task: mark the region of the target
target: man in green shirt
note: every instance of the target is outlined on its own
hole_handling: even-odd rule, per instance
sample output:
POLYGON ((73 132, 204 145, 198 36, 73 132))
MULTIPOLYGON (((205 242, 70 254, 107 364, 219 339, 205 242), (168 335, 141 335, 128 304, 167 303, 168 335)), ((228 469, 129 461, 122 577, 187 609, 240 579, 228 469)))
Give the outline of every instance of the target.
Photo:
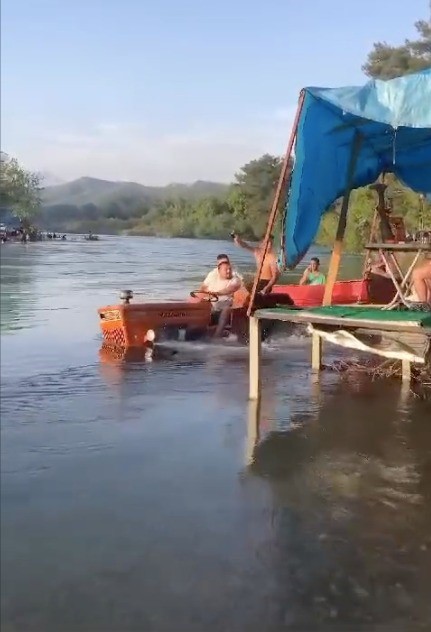
POLYGON ((319 271, 320 266, 320 262, 317 257, 313 257, 310 262, 309 266, 305 270, 299 283, 301 285, 325 285, 326 281, 325 275, 319 271))

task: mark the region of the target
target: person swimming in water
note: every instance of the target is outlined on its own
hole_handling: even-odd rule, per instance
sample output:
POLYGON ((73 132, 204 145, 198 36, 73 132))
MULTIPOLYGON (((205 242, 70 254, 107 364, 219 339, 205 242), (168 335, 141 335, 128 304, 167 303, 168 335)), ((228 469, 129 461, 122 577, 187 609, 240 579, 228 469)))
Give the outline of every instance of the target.
POLYGON ((316 257, 311 258, 309 266, 305 270, 300 280, 299 285, 325 285, 326 281, 325 275, 319 271, 320 265, 320 260, 316 257))

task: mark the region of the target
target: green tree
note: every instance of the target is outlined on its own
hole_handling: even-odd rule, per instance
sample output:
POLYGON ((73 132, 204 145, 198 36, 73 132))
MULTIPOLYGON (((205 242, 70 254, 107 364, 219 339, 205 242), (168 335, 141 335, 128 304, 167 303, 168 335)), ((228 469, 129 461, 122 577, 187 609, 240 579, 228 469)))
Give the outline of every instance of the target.
POLYGON ((0 209, 11 211, 14 216, 18 218, 23 225, 30 226, 31 221, 40 209, 40 178, 37 174, 26 170, 21 167, 16 159, 8 159, 2 157, 0 167, 0 209))
MULTIPOLYGON (((389 79, 407 74, 431 67, 431 0, 430 4, 430 20, 418 20, 415 24, 419 39, 413 40, 405 40, 404 44, 399 46, 390 46, 385 43, 376 43, 368 56, 367 62, 363 67, 364 72, 372 78, 389 79)), ((387 196, 391 202, 393 214, 403 216, 407 229, 411 231, 417 230, 422 224, 429 228, 431 224, 431 204, 425 199, 421 205, 419 195, 406 187, 391 174, 385 179, 388 185, 387 196)), ((356 214, 358 220, 361 213, 356 214)))
MULTIPOLYGON (((418 33, 418 40, 405 40, 404 44, 399 46, 391 46, 384 42, 375 43, 373 50, 369 53, 368 58, 362 69, 368 77, 381 79, 389 79, 431 67, 431 14, 430 19, 417 21, 415 27, 418 33)), ((431 13, 431 1, 430 3, 430 15, 431 13)))
MULTIPOLYGON (((431 21, 418 21, 415 25, 420 38, 414 41, 406 40, 404 45, 396 47, 389 46, 385 43, 376 43, 368 56, 367 62, 363 67, 364 72, 370 77, 386 80, 420 70, 431 66, 431 21)), ((387 174, 386 179, 387 188, 386 197, 391 204, 393 216, 403 216, 407 231, 414 232, 424 226, 429 229, 431 225, 431 204, 424 199, 422 205, 418 193, 412 191, 397 180, 393 174, 387 174)), ((349 209, 348 220, 345 238, 345 246, 347 251, 360 252, 369 238, 373 213, 377 202, 376 195, 367 187, 352 192, 349 209)), ((340 205, 338 200, 322 220, 317 239, 318 244, 332 245, 334 238, 340 205)))
MULTIPOLYGON (((267 223, 268 213, 272 205, 276 186, 280 176, 282 161, 280 157, 265 154, 258 159, 252 161, 243 166, 235 176, 235 180, 229 196, 229 200, 233 217, 238 224, 235 228, 251 237, 258 239, 263 235, 267 223)), ((280 202, 280 209, 284 204, 284 198, 280 202)))

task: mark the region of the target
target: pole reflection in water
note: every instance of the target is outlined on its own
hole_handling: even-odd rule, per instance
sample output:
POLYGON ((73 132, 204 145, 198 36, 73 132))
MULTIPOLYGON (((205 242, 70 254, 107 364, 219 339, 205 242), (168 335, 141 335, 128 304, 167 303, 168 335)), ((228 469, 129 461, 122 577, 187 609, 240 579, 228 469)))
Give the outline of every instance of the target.
MULTIPOLYGON (((428 449, 431 431, 429 421, 412 413, 412 408, 424 404, 409 396, 399 383, 374 383, 359 375, 355 387, 351 389, 348 381, 339 380, 330 394, 326 388, 325 399, 315 418, 294 415, 286 431, 272 430, 263 435, 261 425, 264 418, 264 403, 249 402, 245 461, 249 476, 265 483, 271 492, 272 547, 267 563, 272 566, 276 580, 272 599, 277 605, 278 625, 306 626, 314 622, 349 625, 385 622, 389 618, 401 629, 417 629, 410 626, 431 620, 429 589, 431 578, 431 456, 428 449), (404 417, 406 405, 414 422, 407 424, 404 417)), ((312 387, 315 397, 320 398, 316 381, 312 387)))
POLYGON ((257 400, 249 400, 248 405, 247 430, 245 445, 245 466, 248 467, 254 462, 254 453, 257 445, 260 439, 260 399, 257 400))
POLYGON ((10 332, 28 327, 28 322, 34 314, 38 301, 38 297, 36 289, 37 276, 34 268, 29 263, 25 246, 18 244, 10 246, 0 248, 1 260, 1 283, 0 288, 1 298, 0 302, 1 332, 10 332))
POLYGON ((308 390, 306 412, 301 405, 301 412, 292 413, 292 407, 286 399, 286 393, 281 394, 276 390, 277 376, 269 365, 266 369, 266 382, 263 388, 263 397, 257 400, 248 400, 247 429, 245 444, 245 465, 249 467, 254 461, 254 452, 260 440, 264 440, 271 434, 290 432, 297 428, 309 427, 318 420, 318 413, 322 399, 321 384, 321 375, 317 373, 312 373, 304 380, 303 387, 308 390), (283 410, 283 417, 280 416, 283 410))

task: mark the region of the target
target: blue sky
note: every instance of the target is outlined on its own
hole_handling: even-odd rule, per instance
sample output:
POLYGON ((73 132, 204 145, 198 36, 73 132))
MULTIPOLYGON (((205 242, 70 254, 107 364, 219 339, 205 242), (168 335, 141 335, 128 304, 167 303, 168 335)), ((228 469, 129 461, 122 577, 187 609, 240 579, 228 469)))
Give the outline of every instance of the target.
POLYGON ((397 44, 414 35, 414 21, 428 16, 428 0, 265 0, 220 0, 216 2, 187 0, 2 0, 2 88, 1 147, 30 168, 50 172, 65 180, 83 175, 153 184, 200 179, 229 180, 243 163, 265 152, 282 153, 288 136, 300 88, 306 85, 332 86, 364 83, 361 67, 375 40, 397 44))

